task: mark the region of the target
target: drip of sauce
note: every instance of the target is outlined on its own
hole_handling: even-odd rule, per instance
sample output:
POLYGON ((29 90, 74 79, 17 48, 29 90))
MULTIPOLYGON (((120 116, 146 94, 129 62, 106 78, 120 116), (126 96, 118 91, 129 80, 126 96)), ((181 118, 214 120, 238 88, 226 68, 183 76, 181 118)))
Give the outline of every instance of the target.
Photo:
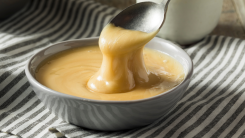
POLYGON ((149 34, 137 31, 126 30, 109 24, 102 31, 99 41, 99 46, 91 46, 72 49, 61 52, 47 59, 37 68, 35 76, 40 83, 54 90, 75 96, 89 99, 122 101, 123 100, 133 100, 142 99, 154 96, 169 90, 182 82, 185 76, 182 65, 169 56, 157 51, 143 48, 145 44, 155 36, 157 32, 149 33, 149 34))
POLYGON ((109 24, 103 30, 101 34, 99 39, 99 43, 100 49, 103 55, 103 59, 101 67, 99 71, 95 75, 91 77, 87 84, 88 88, 94 92, 105 93, 115 93, 126 92, 132 90, 136 85, 140 85, 149 86, 160 81, 159 77, 153 74, 149 74, 146 70, 145 65, 143 59, 143 49, 144 45, 152 39, 158 32, 148 33, 144 33, 144 32, 128 30, 109 24))

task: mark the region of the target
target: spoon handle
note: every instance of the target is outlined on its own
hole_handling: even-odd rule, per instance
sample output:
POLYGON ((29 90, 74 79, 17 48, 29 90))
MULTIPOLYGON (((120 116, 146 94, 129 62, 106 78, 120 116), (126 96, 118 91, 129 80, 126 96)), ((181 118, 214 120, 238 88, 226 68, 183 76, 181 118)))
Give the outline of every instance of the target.
POLYGON ((165 13, 167 11, 168 5, 170 1, 171 0, 164 0, 161 2, 162 8, 163 6, 165 13))
POLYGON ((163 20, 161 24, 160 29, 162 27, 166 19, 166 15, 167 13, 168 7, 170 0, 164 0, 160 3, 161 7, 165 10, 162 11, 164 11, 164 15, 163 20))

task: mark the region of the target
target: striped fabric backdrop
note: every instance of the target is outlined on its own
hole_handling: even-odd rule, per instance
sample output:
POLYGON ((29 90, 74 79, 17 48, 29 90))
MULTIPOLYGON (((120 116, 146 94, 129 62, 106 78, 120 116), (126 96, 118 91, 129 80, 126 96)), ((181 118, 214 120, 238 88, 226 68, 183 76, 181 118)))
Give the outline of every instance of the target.
POLYGON ((228 37, 218 36, 209 36, 194 46, 187 49, 185 49, 192 59, 194 64, 194 72, 191 83, 180 102, 168 114, 149 126, 131 130, 115 132, 103 132, 85 129, 74 126, 65 122, 49 112, 37 98, 31 88, 26 78, 24 71, 24 67, 27 61, 32 55, 53 43, 64 40, 98 36, 104 25, 108 22, 110 18, 117 14, 118 10, 96 3, 91 0, 30 0, 29 4, 19 12, 7 20, 0 22, 0 138, 41 138, 64 137, 73 138, 78 137, 133 137, 131 138, 143 137, 152 138, 150 137, 180 138, 184 137, 189 138, 195 137, 196 138, 204 137, 211 138, 229 138, 233 137, 245 138, 245 51, 245 40, 228 37))

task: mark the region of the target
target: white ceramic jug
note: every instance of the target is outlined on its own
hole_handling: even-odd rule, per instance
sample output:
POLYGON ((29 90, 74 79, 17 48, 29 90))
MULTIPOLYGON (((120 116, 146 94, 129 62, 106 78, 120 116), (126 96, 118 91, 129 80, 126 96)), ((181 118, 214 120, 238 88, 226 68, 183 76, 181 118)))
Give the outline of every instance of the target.
MULTIPOLYGON (((159 37, 173 41, 178 43, 182 45, 186 45, 194 43, 198 41, 207 35, 212 32, 212 31, 216 26, 218 22, 222 9, 223 0, 171 0, 168 8, 166 20, 162 28, 158 34, 159 37)), ((137 2, 150 1, 157 2, 155 3, 159 3, 163 0, 137 0, 137 2)))

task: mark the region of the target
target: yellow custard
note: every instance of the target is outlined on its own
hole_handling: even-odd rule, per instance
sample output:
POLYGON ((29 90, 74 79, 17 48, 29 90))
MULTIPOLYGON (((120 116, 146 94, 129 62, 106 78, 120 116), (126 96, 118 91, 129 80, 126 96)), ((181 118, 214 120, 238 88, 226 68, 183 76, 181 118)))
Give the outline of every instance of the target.
POLYGON ((102 31, 99 41, 99 46, 90 46, 72 49, 61 52, 47 59, 37 68, 35 76, 39 82, 49 88, 67 94, 88 99, 121 101, 126 100, 133 100, 142 99, 154 96, 169 90, 182 82, 185 76, 183 68, 181 64, 171 57, 163 53, 149 49, 144 49, 144 45, 148 42, 155 36, 157 32, 149 33, 145 33, 137 31, 127 30, 109 24, 102 31))

